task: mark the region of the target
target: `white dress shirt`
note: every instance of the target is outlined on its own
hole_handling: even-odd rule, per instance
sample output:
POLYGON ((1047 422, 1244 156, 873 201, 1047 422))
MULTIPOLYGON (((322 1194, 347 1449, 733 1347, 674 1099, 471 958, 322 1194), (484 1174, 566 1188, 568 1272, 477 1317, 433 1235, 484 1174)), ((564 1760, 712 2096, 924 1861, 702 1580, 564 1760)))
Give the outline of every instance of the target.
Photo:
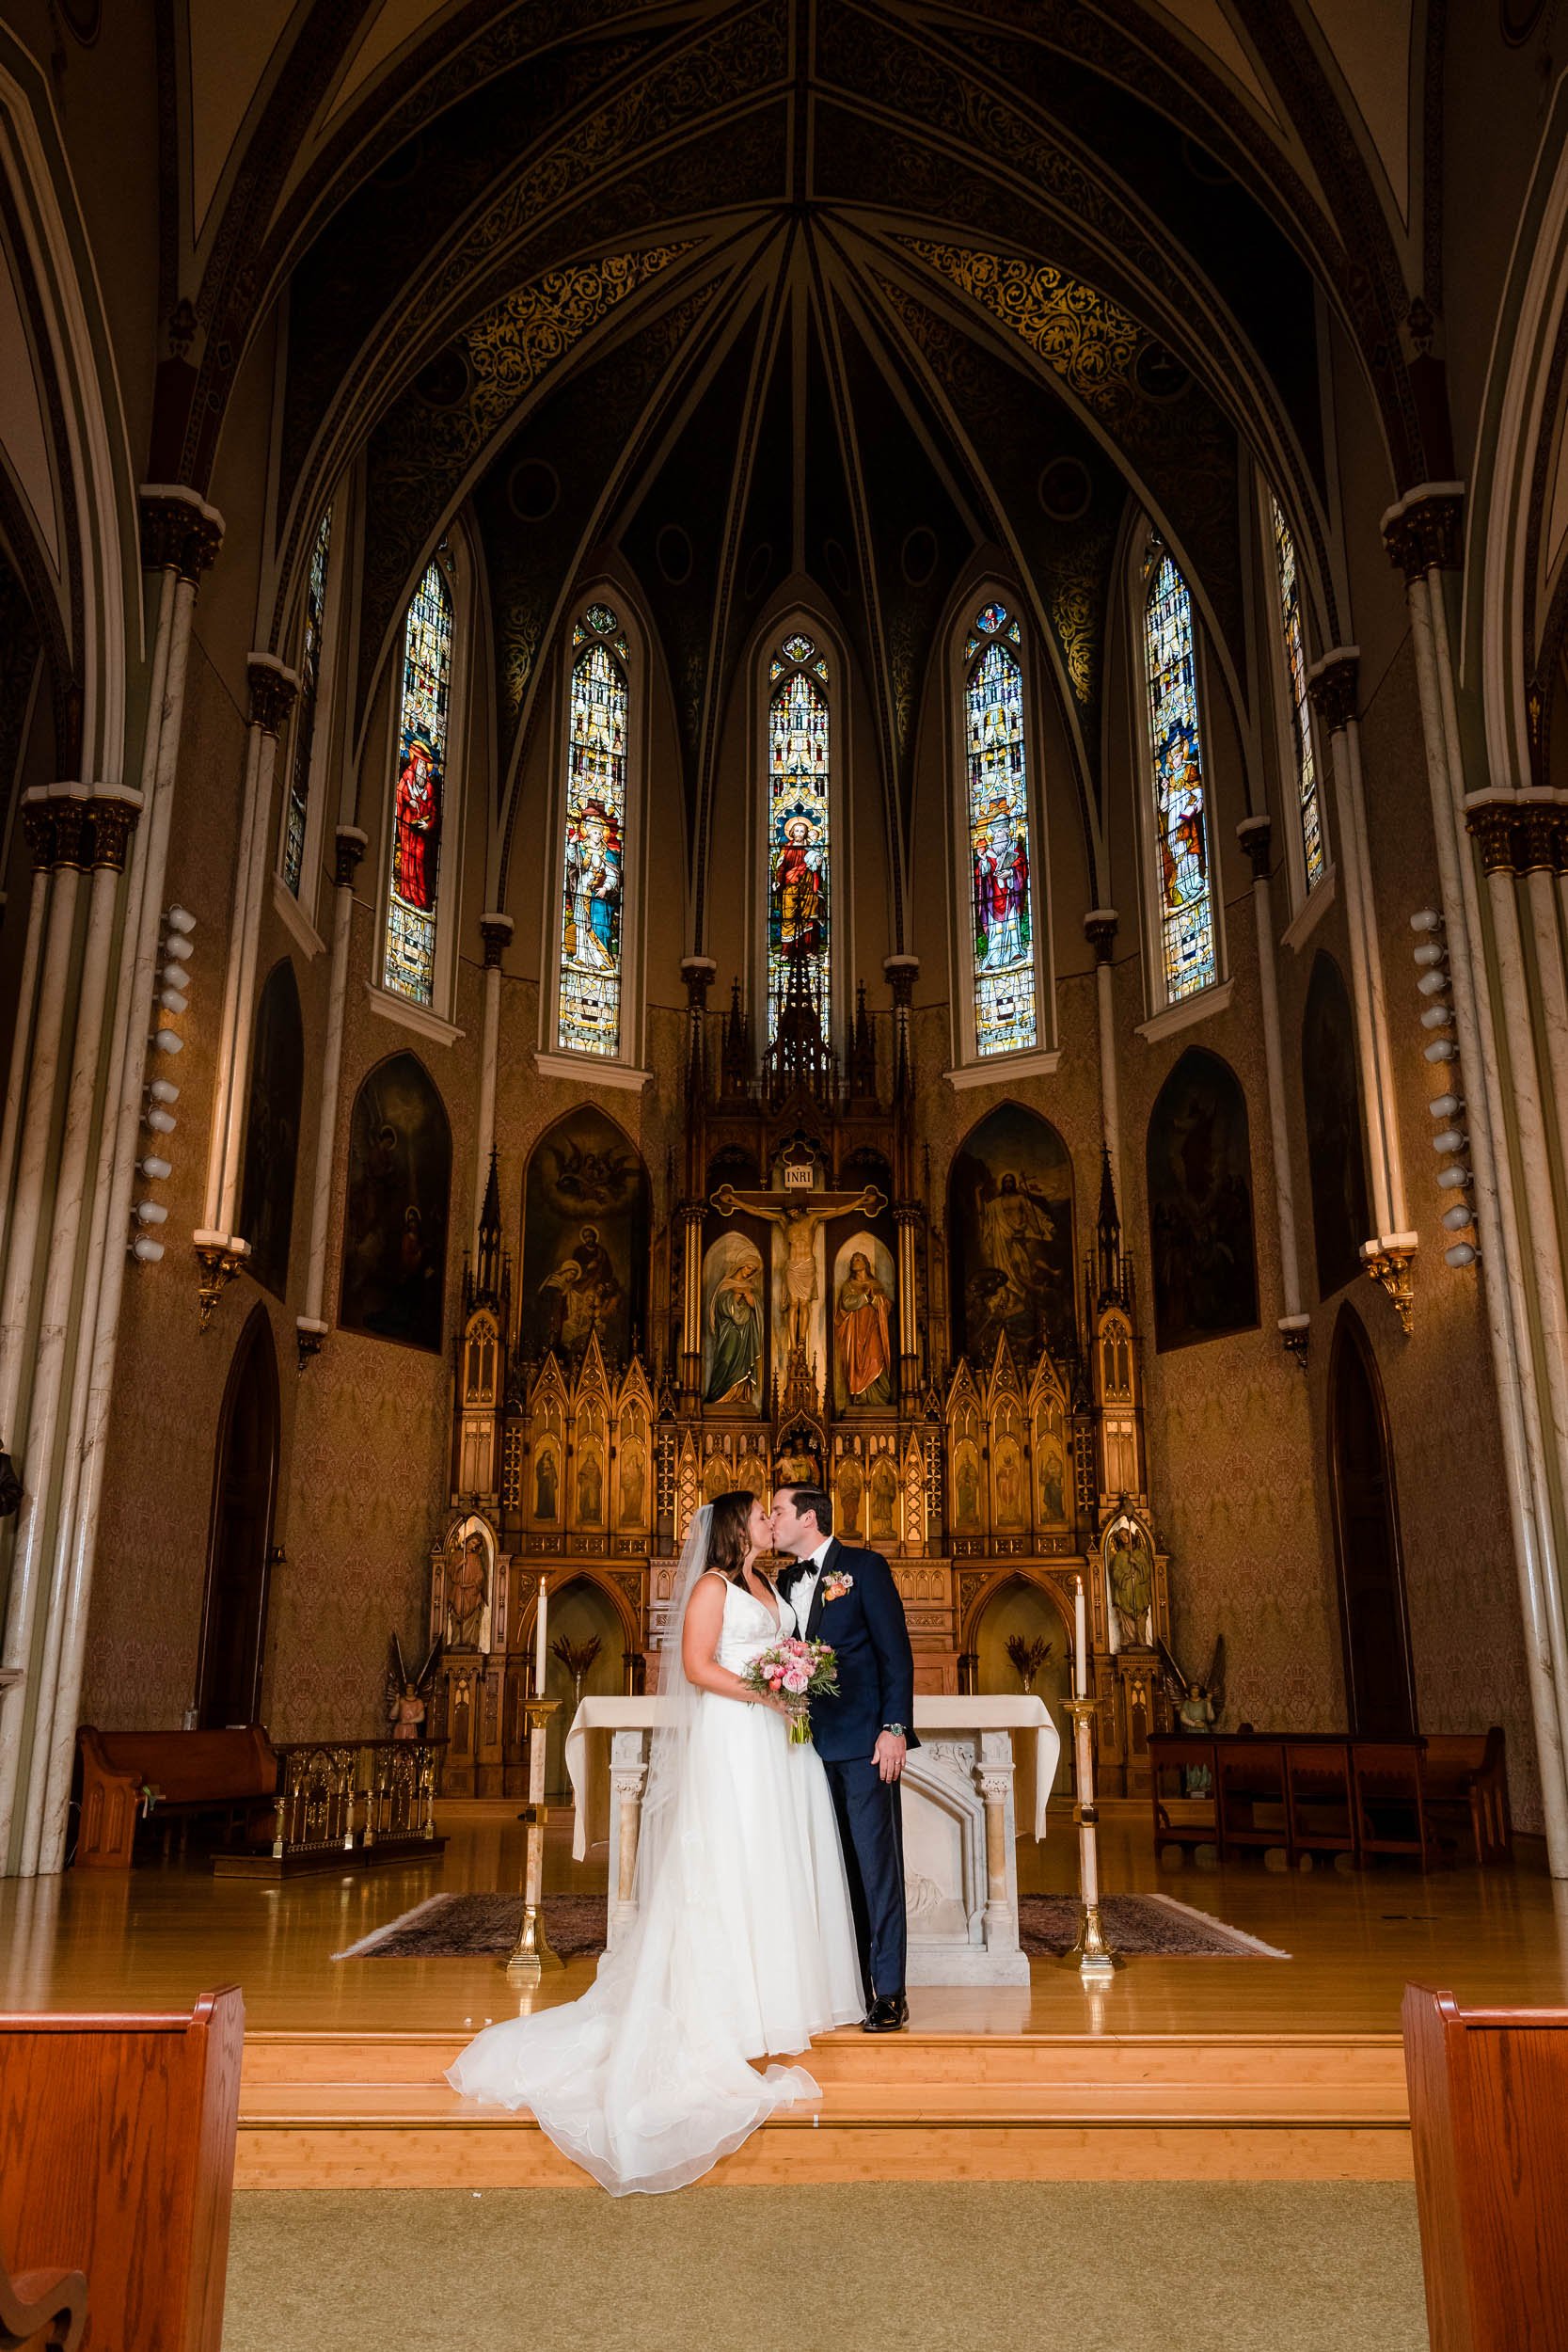
POLYGON ((803 1562, 800 1572, 792 1586, 789 1597, 800 1637, 805 1638, 808 1618, 826 1554, 833 1539, 831 1535, 824 1538, 817 1549, 803 1562))

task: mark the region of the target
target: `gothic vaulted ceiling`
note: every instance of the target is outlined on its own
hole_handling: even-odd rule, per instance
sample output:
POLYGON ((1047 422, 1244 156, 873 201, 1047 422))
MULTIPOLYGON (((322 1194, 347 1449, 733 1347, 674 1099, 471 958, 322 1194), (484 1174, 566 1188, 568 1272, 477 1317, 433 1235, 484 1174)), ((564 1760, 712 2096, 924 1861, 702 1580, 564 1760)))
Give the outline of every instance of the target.
POLYGON ((1429 42, 1410 8, 1043 0, 1024 12, 1000 0, 694 0, 661 6, 603 0, 251 0, 242 39, 226 0, 182 0, 166 29, 191 135, 171 153, 167 276, 181 289, 159 429, 196 485, 209 481, 228 392, 261 318, 277 303, 287 331, 274 633, 284 642, 317 515, 347 465, 364 463, 368 493, 358 699, 363 712, 413 578, 461 502, 471 499, 484 547, 500 731, 497 855, 548 644, 584 564, 612 550, 641 585, 677 716, 693 873, 701 875, 720 719, 739 657, 769 596, 801 573, 831 596, 871 693, 895 882, 908 875, 916 696, 957 583, 988 559, 1016 573, 1051 658, 1093 859, 1098 838, 1103 622, 1130 502, 1151 510, 1187 567, 1239 697, 1238 448, 1250 447, 1287 502, 1332 628, 1316 337, 1320 295, 1357 348, 1397 483, 1432 471, 1430 233, 1419 124, 1429 42))

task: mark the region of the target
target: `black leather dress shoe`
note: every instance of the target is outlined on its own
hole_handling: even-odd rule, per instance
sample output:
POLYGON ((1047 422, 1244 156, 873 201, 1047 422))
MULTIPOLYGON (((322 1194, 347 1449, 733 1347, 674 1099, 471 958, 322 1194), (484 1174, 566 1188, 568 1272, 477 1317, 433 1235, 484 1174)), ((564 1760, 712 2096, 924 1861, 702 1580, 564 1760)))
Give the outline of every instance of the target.
POLYGON ((863 2029, 870 2033, 891 2032, 902 2029, 908 2024, 909 2012, 907 1999, 901 1994, 878 1996, 873 1999, 863 2022, 863 2029))

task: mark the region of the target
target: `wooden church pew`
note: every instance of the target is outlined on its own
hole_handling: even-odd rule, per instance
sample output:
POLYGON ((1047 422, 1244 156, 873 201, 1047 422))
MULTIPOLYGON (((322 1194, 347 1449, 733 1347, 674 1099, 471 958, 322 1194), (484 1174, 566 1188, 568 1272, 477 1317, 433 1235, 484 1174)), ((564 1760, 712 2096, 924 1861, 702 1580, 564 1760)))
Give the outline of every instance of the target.
POLYGON ((1461 2009, 1450 1992, 1407 1985, 1402 2018, 1431 2352, 1530 2352, 1568 2344, 1568 2205, 1562 2187, 1568 2158, 1568 2010, 1461 2009))
POLYGON ((143 2016, 18 2014, 0 2017, 0 2247, 23 2272, 67 2263, 87 2277, 87 2318, 81 2352, 220 2352, 244 2024, 241 1991, 231 1985, 202 1995, 190 2014, 143 2016))

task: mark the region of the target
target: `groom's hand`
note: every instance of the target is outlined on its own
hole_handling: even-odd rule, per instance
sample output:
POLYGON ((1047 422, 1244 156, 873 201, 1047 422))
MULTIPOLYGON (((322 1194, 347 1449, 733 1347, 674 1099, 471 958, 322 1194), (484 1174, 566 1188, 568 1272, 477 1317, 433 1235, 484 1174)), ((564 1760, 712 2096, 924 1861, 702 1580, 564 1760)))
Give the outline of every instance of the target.
POLYGON ((900 1779, 904 1769, 907 1751, 906 1739, 884 1729, 879 1733, 873 1753, 873 1760, 883 1783, 895 1783, 900 1779))

